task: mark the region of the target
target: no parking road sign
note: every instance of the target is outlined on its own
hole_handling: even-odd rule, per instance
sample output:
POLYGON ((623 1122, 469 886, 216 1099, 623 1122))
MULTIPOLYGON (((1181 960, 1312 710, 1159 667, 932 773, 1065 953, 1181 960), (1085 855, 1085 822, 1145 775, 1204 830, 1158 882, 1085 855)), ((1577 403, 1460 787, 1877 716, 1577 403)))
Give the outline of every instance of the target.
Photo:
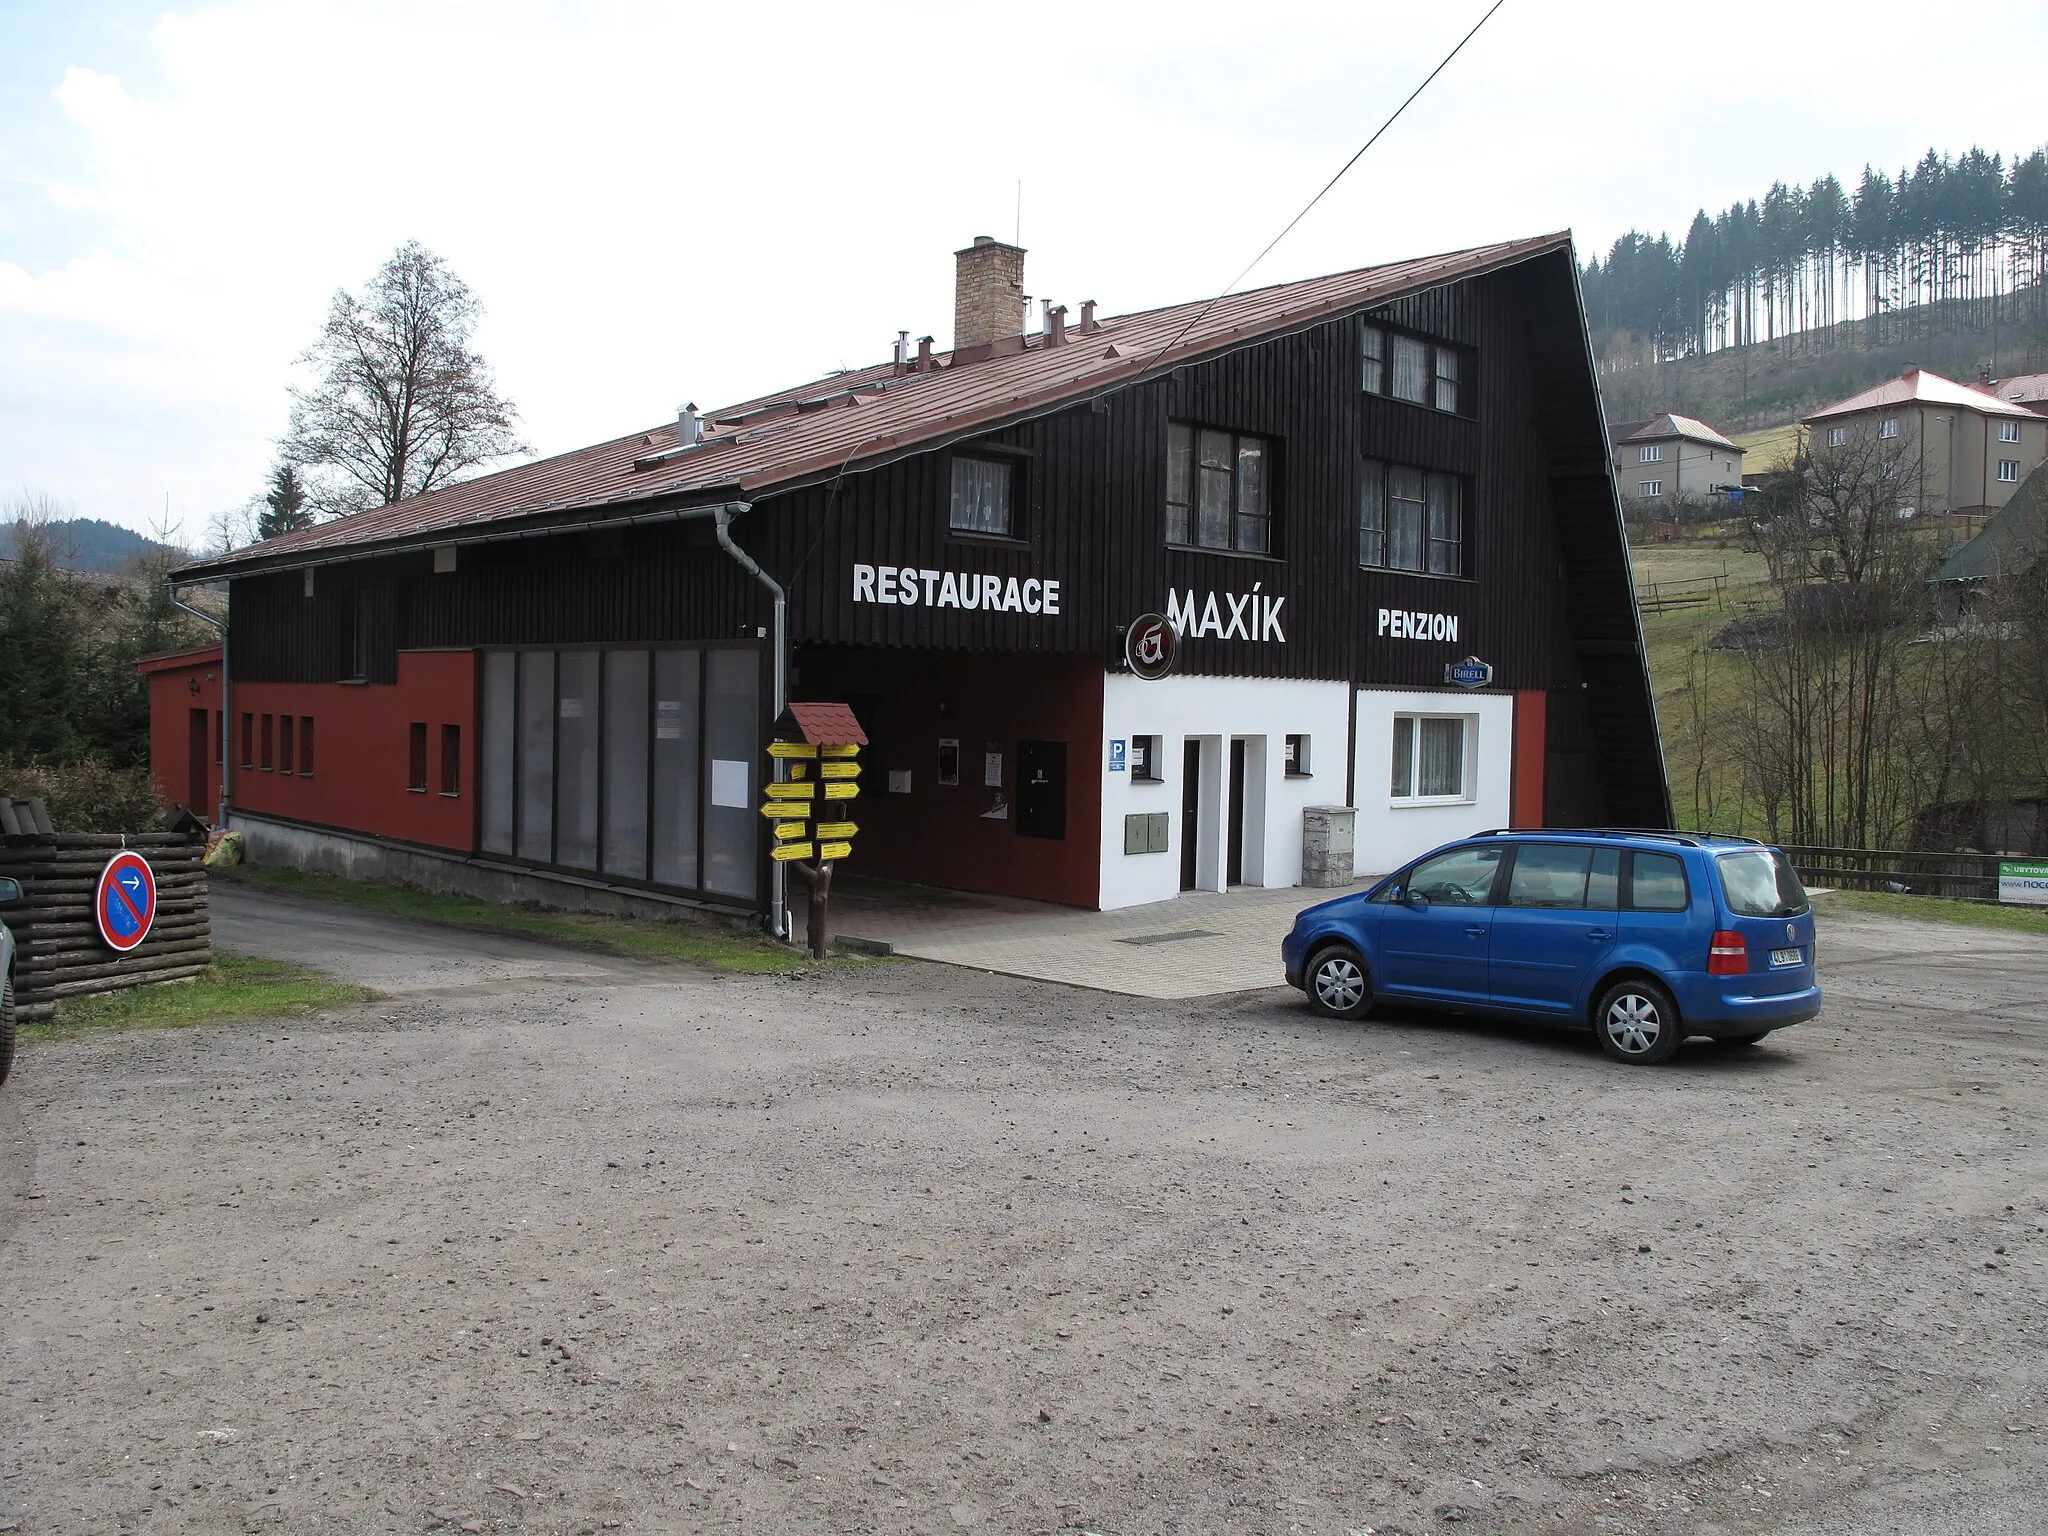
POLYGON ((147 938, 157 910, 157 890, 154 877, 145 859, 133 851, 123 851, 110 860, 97 881, 94 915, 99 935, 109 947, 121 954, 133 950, 147 938))

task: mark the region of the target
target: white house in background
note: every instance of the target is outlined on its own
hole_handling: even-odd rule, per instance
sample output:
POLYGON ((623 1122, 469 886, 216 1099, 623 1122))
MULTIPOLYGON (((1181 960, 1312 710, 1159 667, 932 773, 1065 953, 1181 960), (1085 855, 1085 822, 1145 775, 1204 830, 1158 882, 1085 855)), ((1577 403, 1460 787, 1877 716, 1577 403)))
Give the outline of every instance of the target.
POLYGON ((1694 418, 1668 413, 1644 424, 1626 423, 1616 428, 1612 446, 1621 495, 1649 505, 1676 505, 1683 496, 1703 501, 1721 489, 1742 484, 1743 449, 1706 424, 1694 418))

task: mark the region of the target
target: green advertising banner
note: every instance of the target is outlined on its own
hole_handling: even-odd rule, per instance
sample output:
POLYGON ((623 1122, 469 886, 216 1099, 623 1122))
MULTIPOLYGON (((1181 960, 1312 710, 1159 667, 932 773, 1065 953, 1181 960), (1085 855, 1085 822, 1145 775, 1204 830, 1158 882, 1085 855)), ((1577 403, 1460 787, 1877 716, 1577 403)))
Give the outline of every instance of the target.
POLYGON ((2005 861, 1999 863, 1999 902, 2048 906, 2048 861, 2005 861))

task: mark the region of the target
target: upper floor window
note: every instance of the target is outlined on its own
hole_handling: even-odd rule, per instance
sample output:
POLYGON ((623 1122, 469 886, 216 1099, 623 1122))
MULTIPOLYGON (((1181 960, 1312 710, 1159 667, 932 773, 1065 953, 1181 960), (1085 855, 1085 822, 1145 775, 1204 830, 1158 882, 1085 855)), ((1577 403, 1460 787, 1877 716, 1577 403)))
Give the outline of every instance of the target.
POLYGON ((2016 421, 2002 421, 2000 425, 1999 439, 2000 443, 2017 443, 2021 440, 2020 423, 2016 421))
POLYGON ((1664 491, 1662 480, 1646 480, 1639 483, 1638 488, 1638 495, 1645 497, 1661 497, 1664 491))
POLYGON ((949 527, 955 531, 1011 537, 1015 533, 1014 501, 1015 466, 1007 460, 956 455, 952 458, 949 527))
POLYGON ((1899 434, 1899 422, 1897 418, 1886 418, 1880 422, 1879 437, 1885 439, 1896 438, 1899 434))
POLYGON ((1662 445, 1650 445, 1639 448, 1639 463, 1657 463, 1662 461, 1662 445))
POLYGON ((1847 437, 1847 428, 1836 426, 1828 430, 1827 442, 1829 447, 1841 447, 1845 445, 1847 437))
POLYGON ((1362 387, 1365 393, 1391 397, 1455 414, 1463 411, 1463 370, 1461 349, 1446 343, 1407 335, 1376 324, 1362 325, 1362 387))
POLYGON ((1360 566, 1462 577, 1467 571, 1463 519, 1463 482, 1459 476, 1366 459, 1363 466, 1359 543, 1360 566))
POLYGON ((1166 543, 1258 554, 1271 554, 1271 442, 1261 437, 1171 422, 1168 434, 1168 471, 1166 543))
POLYGON ((1998 461, 1998 480, 2002 482, 2017 482, 2021 478, 2020 473, 2021 466, 2018 460, 2003 459, 1998 461))

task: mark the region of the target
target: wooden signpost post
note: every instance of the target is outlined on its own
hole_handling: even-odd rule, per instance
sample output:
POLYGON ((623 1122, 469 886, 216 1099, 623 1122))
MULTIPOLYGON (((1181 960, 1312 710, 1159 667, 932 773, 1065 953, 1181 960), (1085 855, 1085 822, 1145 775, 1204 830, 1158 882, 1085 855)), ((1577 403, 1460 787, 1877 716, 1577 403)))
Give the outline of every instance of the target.
POLYGON ((808 948, 815 959, 826 955, 829 895, 834 862, 849 857, 858 827, 848 814, 859 793, 859 750, 869 741, 849 707, 843 704, 800 703, 790 705, 776 723, 768 750, 776 775, 764 785, 765 800, 760 812, 774 824, 770 858, 795 870, 809 885, 808 948))

